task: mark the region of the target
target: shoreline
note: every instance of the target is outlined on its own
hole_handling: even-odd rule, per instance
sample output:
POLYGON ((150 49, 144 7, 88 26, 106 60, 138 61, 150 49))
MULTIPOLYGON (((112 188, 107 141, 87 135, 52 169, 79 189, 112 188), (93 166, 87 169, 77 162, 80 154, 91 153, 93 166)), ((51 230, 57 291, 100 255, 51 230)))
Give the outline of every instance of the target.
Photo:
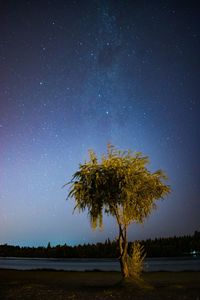
MULTIPOLYGON (((74 258, 61 259, 53 258, 30 258, 0 257, 0 269, 25 270, 43 270, 70 271, 82 271, 80 272, 89 271, 108 272, 112 271, 116 271, 120 272, 120 265, 118 259, 102 258, 98 259, 90 258, 84 258, 80 259, 74 258)), ((144 264, 144 272, 148 272, 169 271, 173 272, 180 271, 200 271, 200 258, 197 257, 192 259, 175 257, 169 258, 164 257, 162 258, 157 258, 145 259, 144 264)))
MULTIPOLYGON (((92 273, 96 274, 100 273, 107 274, 117 274, 121 276, 121 272, 119 271, 105 271, 96 269, 90 270, 78 271, 80 270, 62 270, 48 269, 42 268, 44 269, 39 269, 21 270, 4 268, 0 268, 0 273, 4 272, 23 273, 64 273, 69 274, 73 273, 77 274, 92 273)), ((178 276, 180 274, 187 274, 191 275, 192 274, 198 274, 196 275, 200 276, 200 271, 193 270, 173 271, 164 271, 160 270, 162 271, 148 271, 150 272, 143 271, 142 274, 142 278, 143 276, 147 277, 151 277, 154 273, 154 275, 159 274, 171 275, 173 274, 178 276)), ((1 275, 0 278, 0 284, 2 280, 2 279, 1 275)), ((170 276, 169 279, 170 281, 170 276)))

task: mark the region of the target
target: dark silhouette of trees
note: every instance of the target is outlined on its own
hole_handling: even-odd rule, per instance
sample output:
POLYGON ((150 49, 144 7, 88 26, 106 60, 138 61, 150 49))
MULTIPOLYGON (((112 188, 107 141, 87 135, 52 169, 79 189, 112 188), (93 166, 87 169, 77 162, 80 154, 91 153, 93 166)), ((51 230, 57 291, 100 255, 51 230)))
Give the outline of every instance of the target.
MULTIPOLYGON (((28 257, 49 258, 47 257, 56 258, 116 258, 120 255, 117 241, 110 241, 109 239, 104 242, 106 243, 88 244, 78 245, 74 246, 70 246, 66 244, 48 247, 22 247, 9 245, 5 244, 0 246, 0 257, 28 257)), ((189 235, 186 236, 162 238, 150 239, 140 242, 144 247, 147 257, 167 257, 200 256, 200 232, 196 231, 193 235, 189 236, 189 235)), ((128 242, 128 248, 131 248, 132 242, 128 242)))
POLYGON ((141 247, 137 244, 137 250, 134 245, 132 255, 128 251, 128 243, 127 232, 128 226, 132 223, 143 223, 145 219, 152 211, 155 206, 155 201, 167 195, 170 191, 170 187, 163 182, 167 179, 162 170, 154 172, 149 171, 146 166, 149 162, 148 158, 139 153, 134 153, 130 151, 120 151, 116 149, 111 145, 108 145, 107 154, 102 156, 101 160, 98 160, 96 154, 92 151, 89 152, 89 161, 79 165, 78 171, 73 175, 69 192, 68 197, 73 197, 75 201, 75 208, 83 212, 86 208, 90 217, 91 225, 94 228, 102 226, 103 213, 113 216, 116 220, 119 229, 118 242, 120 255, 119 259, 123 278, 128 278, 133 276, 133 266, 138 269, 134 275, 138 278, 141 267, 139 264, 142 259, 140 252, 141 247), (135 259, 134 253, 137 253, 137 263, 135 259))

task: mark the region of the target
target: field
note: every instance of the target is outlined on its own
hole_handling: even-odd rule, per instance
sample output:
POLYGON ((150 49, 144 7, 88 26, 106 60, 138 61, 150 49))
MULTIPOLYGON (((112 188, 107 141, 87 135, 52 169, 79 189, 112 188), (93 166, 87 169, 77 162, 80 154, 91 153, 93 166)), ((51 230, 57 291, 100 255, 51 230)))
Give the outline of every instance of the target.
POLYGON ((160 272, 144 273, 142 279, 147 283, 142 287, 138 287, 130 285, 126 286, 120 284, 121 276, 119 272, 75 272, 53 271, 27 271, 5 270, 0 270, 0 300, 9 299, 38 299, 36 300, 42 299, 47 300, 60 299, 64 300, 69 299, 125 299, 125 300, 132 299, 141 300, 145 299, 150 300, 165 299, 188 300, 186 299, 200 300, 200 272, 160 272))

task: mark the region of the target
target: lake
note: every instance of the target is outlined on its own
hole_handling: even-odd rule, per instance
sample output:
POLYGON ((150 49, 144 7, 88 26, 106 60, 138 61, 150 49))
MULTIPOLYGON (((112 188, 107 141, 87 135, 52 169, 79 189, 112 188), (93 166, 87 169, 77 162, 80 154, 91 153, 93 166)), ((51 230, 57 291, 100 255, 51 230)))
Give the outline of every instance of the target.
MULTIPOLYGON (((119 263, 117 259, 66 259, 36 258, 6 258, 0 257, 0 268, 3 269, 29 270, 44 269, 62 270, 69 271, 90 271, 94 270, 109 271, 120 271, 120 267, 119 263)), ((157 271, 200 271, 200 258, 147 258, 144 264, 144 268, 146 272, 157 271)))

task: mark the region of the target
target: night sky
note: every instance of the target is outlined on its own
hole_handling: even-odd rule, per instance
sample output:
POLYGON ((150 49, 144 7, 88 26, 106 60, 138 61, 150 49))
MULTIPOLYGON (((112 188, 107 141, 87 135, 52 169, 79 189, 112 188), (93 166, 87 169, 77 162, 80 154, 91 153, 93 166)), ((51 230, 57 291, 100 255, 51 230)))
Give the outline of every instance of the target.
POLYGON ((150 169, 154 171, 160 168, 166 171, 173 192, 163 201, 159 201, 158 208, 143 225, 130 225, 129 239, 143 239, 164 236, 191 234, 196 230, 200 230, 199 168, 200 140, 199 116, 200 110, 199 94, 200 64, 200 12, 197 1, 178 1, 78 0, 21 1, 7 0, 0 2, 0 244, 6 243, 31 246, 46 245, 50 241, 52 245, 65 244, 91 243, 115 238, 118 232, 114 219, 105 217, 103 231, 94 231, 90 228, 89 219, 86 212, 82 214, 73 214, 74 200, 66 201, 67 189, 62 189, 63 184, 69 181, 81 162, 88 158, 88 149, 92 148, 99 155, 106 151, 106 146, 109 142, 123 150, 130 149, 142 152, 150 157, 150 169))

